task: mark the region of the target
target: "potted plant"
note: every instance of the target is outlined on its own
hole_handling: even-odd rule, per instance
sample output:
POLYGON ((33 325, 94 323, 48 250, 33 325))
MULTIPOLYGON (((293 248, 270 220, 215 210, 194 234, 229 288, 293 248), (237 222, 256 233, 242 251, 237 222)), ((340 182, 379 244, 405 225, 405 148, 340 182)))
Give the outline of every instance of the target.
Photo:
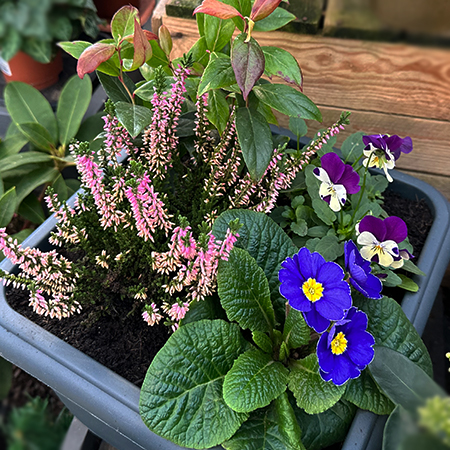
MULTIPOLYGON (((159 39, 141 29, 136 10, 128 6, 116 13, 111 26, 113 38, 93 45, 84 42, 64 43, 60 45, 79 58, 78 71, 81 76, 96 69, 111 99, 106 108, 105 143, 96 161, 87 143, 75 143, 71 148, 80 170, 84 191, 64 204, 50 191, 48 206, 56 213, 25 245, 41 244, 50 233, 53 245, 63 242, 78 248, 72 261, 57 253, 18 246, 2 232, 0 244, 12 259, 1 267, 5 282, 23 284, 30 290, 29 302, 38 313, 61 318, 78 314, 83 290, 101 305, 94 317, 116 309, 128 316, 140 316, 149 326, 164 321, 175 331, 151 365, 140 396, 143 419, 153 430, 178 444, 204 448, 223 443, 228 448, 247 448, 245 442, 255 441, 267 425, 280 448, 302 448, 309 434, 309 447, 328 445, 329 441, 314 442, 315 420, 330 424, 331 441, 343 436, 357 406, 388 413, 392 406, 373 381, 368 366, 372 359, 374 342, 395 349, 430 372, 430 359, 416 331, 396 302, 381 295, 381 281, 419 291, 414 300, 405 296, 402 307, 416 306, 422 296, 434 298, 426 280, 416 282, 395 273, 396 265, 418 274, 427 259, 445 261, 450 237, 441 233, 449 219, 447 202, 438 197, 429 200, 438 217, 429 234, 438 246, 433 250, 425 249, 418 268, 408 259, 410 251, 402 219, 373 217, 368 211, 383 217, 379 194, 388 182, 369 173, 372 164, 390 171, 394 159, 412 149, 410 140, 397 137, 357 136, 343 144, 343 161, 331 150, 330 141, 348 121, 347 113, 307 145, 286 149, 287 141, 270 135, 271 107, 296 117, 291 126, 300 137, 301 117, 320 119, 317 107, 296 88, 260 80, 262 73, 281 77, 301 87, 301 69, 288 53, 272 47, 261 49, 250 33, 256 22, 269 19, 279 2, 258 1, 241 9, 208 0, 198 10, 201 39, 187 55, 179 61, 170 61, 171 39, 167 29, 159 29, 159 39), (280 190, 291 190, 280 225, 303 240, 299 250, 290 236, 265 214, 273 210, 280 190), (135 86, 124 73, 139 67, 147 80, 135 86), (244 31, 228 46, 236 24, 244 31), (16 261, 27 273, 11 272, 16 261), (303 266, 314 266, 307 277, 299 268, 303 266), (337 414, 346 419, 337 424, 329 419, 337 414), (119 154, 129 156, 124 165, 119 165, 119 154), (103 298, 108 291, 116 293, 117 299, 103 298), (349 366, 345 355, 351 353, 355 359, 349 366), (339 308, 332 307, 335 294, 339 308)), ((59 339, 24 319, 16 326, 19 315, 2 302, 0 337, 2 355, 53 387, 74 414, 100 436, 118 448, 180 448, 147 429, 139 415, 139 389, 59 339)), ((397 176, 393 186, 413 188, 407 177, 397 176)))
POLYGON ((61 40, 75 39, 83 31, 94 39, 97 35, 100 21, 96 14, 96 8, 91 0, 76 1, 72 0, 37 3, 22 1, 9 1, 3 1, 0 7, 0 56, 2 60, 1 69, 7 81, 23 81, 39 89, 43 89, 55 83, 62 69, 62 57, 55 44, 61 40))

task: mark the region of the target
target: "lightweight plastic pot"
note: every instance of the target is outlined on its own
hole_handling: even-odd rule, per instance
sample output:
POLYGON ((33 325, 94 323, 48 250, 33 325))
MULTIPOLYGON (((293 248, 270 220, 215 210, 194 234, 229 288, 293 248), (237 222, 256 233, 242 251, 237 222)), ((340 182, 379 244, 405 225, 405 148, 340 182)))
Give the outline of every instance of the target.
MULTIPOLYGON (((76 417, 96 434, 119 450, 174 450, 180 447, 150 432, 139 417, 139 388, 12 310, 6 302, 4 289, 0 289, 0 356, 12 362, 52 388, 76 417)), ((419 292, 405 295, 402 307, 419 332, 422 332, 433 304, 436 293, 450 258, 450 205, 439 192, 425 183, 412 177, 393 171, 394 182, 390 188, 409 198, 423 198, 432 210, 434 221, 418 263, 419 268, 428 276, 414 278, 420 287, 419 292)), ((344 449, 359 449, 380 448, 380 433, 384 424, 374 415, 359 410, 344 445, 344 449)), ((52 216, 25 241, 24 245, 46 247, 45 243, 56 222, 52 216)), ((14 271, 13 265, 6 259, 0 267, 8 271, 14 271)))

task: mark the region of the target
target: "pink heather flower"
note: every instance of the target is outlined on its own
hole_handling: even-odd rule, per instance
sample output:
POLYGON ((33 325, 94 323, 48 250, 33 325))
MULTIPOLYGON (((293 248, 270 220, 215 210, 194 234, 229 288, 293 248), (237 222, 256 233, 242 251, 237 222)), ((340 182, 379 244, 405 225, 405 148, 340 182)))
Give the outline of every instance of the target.
POLYGON ((143 319, 147 322, 149 326, 153 326, 154 324, 158 324, 162 317, 158 312, 159 310, 154 302, 150 305, 146 305, 145 308, 144 312, 142 314, 143 319))
POLYGON ((168 312, 169 317, 174 321, 177 321, 182 320, 189 309, 189 303, 187 302, 183 302, 179 301, 179 302, 174 303, 170 308, 168 312))

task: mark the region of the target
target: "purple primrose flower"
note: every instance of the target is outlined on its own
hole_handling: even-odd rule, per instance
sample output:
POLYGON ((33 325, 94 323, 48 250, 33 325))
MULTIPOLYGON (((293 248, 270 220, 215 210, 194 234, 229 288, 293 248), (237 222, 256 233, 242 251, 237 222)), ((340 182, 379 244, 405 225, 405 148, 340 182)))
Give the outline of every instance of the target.
POLYGON ((393 181, 392 177, 388 174, 388 169, 393 169, 395 166, 395 161, 400 157, 401 153, 409 153, 413 150, 412 141, 410 137, 401 138, 396 135, 367 135, 362 138, 363 142, 366 146, 363 152, 366 159, 363 160, 363 166, 374 167, 383 169, 389 182, 393 181))
POLYGON ((311 253, 307 248, 303 247, 292 258, 288 258, 281 264, 282 268, 279 273, 280 287, 280 293, 288 300, 291 307, 302 312, 307 324, 320 334, 329 327, 331 321, 343 319, 346 310, 350 308, 352 304, 349 285, 343 280, 344 273, 341 267, 333 262, 328 262, 317 252, 311 253))
POLYGON ((407 226, 403 220, 395 216, 389 217, 383 220, 370 215, 364 217, 359 224, 357 231, 359 235, 356 242, 364 247, 361 248, 361 255, 365 260, 378 263, 385 267, 391 267, 395 269, 403 266, 403 258, 409 259, 409 253, 403 250, 399 250, 398 244, 404 241, 407 236, 407 226))
POLYGON ((360 188, 359 183, 360 179, 359 175, 355 172, 351 165, 344 164, 336 153, 328 153, 321 157, 321 168, 318 167, 313 170, 313 174, 322 182, 320 187, 319 194, 322 199, 327 202, 333 211, 339 211, 346 201, 347 194, 353 194, 359 192, 360 188))
POLYGON ((353 307, 347 312, 345 319, 335 323, 330 330, 322 334, 319 340, 317 348, 317 353, 320 370, 320 374, 323 380, 330 381, 339 386, 351 379, 359 377, 360 373, 373 360, 374 354, 373 346, 375 341, 372 335, 366 331, 368 322, 367 315, 353 307))
POLYGON ((344 244, 345 269, 349 275, 349 280, 352 286, 367 298, 378 299, 382 298, 381 292, 382 288, 382 284, 379 278, 372 274, 371 273, 371 269, 370 262, 365 260, 358 251, 357 247, 351 239, 344 244))

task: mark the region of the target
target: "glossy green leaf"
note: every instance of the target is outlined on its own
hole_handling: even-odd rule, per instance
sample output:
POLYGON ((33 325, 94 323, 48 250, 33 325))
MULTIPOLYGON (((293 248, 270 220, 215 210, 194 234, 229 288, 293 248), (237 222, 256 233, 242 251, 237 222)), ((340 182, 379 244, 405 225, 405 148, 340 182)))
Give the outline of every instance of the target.
POLYGON ((6 227, 10 223, 18 205, 17 202, 16 188, 14 186, 3 194, 0 199, 0 227, 6 227))
POLYGON ((124 6, 116 12, 111 21, 111 33, 116 43, 120 43, 118 42, 125 37, 133 34, 135 26, 135 19, 139 17, 139 10, 131 5, 124 6))
POLYGON ((209 121, 216 127, 221 135, 225 129, 227 125, 230 113, 230 109, 225 96, 225 93, 220 90, 216 89, 209 91, 208 97, 208 110, 206 115, 209 121))
POLYGON ((210 321, 202 320, 181 327, 174 333, 152 361, 141 389, 140 404, 140 414, 146 425, 155 433, 180 445, 200 449, 209 448, 231 438, 248 416, 244 413, 237 413, 227 406, 222 396, 223 380, 238 356, 248 348, 248 344, 242 336, 238 326, 221 320, 210 321), (208 339, 205 346, 205 335, 208 339))
POLYGON ((256 83, 260 78, 264 72, 265 63, 264 54, 261 48, 255 39, 252 38, 246 43, 247 33, 242 33, 237 36, 233 42, 231 53, 231 62, 237 83, 243 94, 244 100, 246 100, 250 92, 256 83))
POLYGON ((274 12, 267 17, 255 23, 253 30, 256 31, 273 31, 278 29, 286 25, 295 19, 295 15, 291 13, 283 8, 277 7, 274 12))
POLYGON ((35 37, 31 37, 24 40, 22 46, 22 50, 34 59, 40 63, 47 64, 51 62, 53 57, 53 46, 51 42, 38 39, 33 38, 35 37))
POLYGON ((325 411, 337 403, 345 392, 346 386, 337 386, 331 382, 327 382, 322 379, 319 373, 319 365, 317 356, 314 352, 303 359, 296 361, 290 372, 288 387, 294 395, 298 406, 303 409, 309 414, 318 414, 325 411))
POLYGON ((288 307, 287 315, 283 331, 283 339, 287 344, 290 349, 297 348, 301 346, 309 343, 310 339, 310 329, 306 323, 301 312, 290 307, 288 307))
POLYGON ((1 55, 4 60, 8 61, 15 56, 20 49, 22 44, 22 38, 20 34, 14 27, 10 27, 6 33, 2 36, 1 40, 2 42, 1 55))
POLYGON ((28 143, 28 139, 21 133, 7 137, 4 139, 0 139, 0 160, 8 156, 16 154, 28 143))
POLYGON ((85 77, 81 80, 77 75, 73 75, 68 81, 61 92, 57 108, 56 116, 59 129, 59 142, 64 145, 68 145, 71 139, 75 137, 81 124, 84 115, 90 103, 92 92, 92 83, 89 77, 85 77))
POLYGON ((59 172, 56 168, 52 167, 47 168, 38 168, 30 173, 25 177, 22 178, 16 186, 17 201, 19 205, 31 192, 38 187, 47 183, 52 183, 56 178, 59 174, 59 172))
POLYGON ((297 421, 294 410, 289 401, 288 393, 285 392, 274 400, 275 408, 278 418, 280 434, 282 435, 284 443, 288 449, 297 450, 306 450, 306 449, 301 440, 301 429, 297 421))
MULTIPOLYGON (((131 99, 128 93, 120 81, 116 78, 100 72, 96 72, 100 82, 109 98, 115 103, 120 102, 127 102, 131 104, 131 99)), ((125 74, 123 76, 125 84, 131 93, 133 93, 135 89, 135 86, 131 79, 125 74)))
POLYGON ((253 87, 253 91, 260 101, 268 105, 272 108, 286 115, 306 119, 312 119, 321 122, 322 120, 322 115, 316 105, 306 96, 292 87, 290 86, 279 84, 264 84, 253 87))
POLYGON ((275 319, 274 312, 270 297, 270 292, 268 282, 264 272, 246 250, 235 247, 231 252, 227 261, 221 261, 219 267, 217 276, 218 292, 222 306, 225 310, 229 320, 238 322, 241 328, 264 332, 272 330, 275 324, 275 319))
POLYGON ((417 365, 404 355, 389 348, 377 346, 375 349, 375 356, 369 367, 369 369, 376 381, 381 388, 396 405, 400 405, 408 411, 415 412, 418 407, 423 405, 427 399, 435 396, 446 397, 445 391, 427 374, 417 365))
POLYGON ((299 118, 294 117, 290 117, 289 122, 289 128, 291 132, 299 138, 304 136, 306 135, 308 131, 307 126, 304 120, 299 118))
POLYGON ((80 189, 81 185, 81 184, 80 180, 76 179, 65 179, 66 187, 67 185, 68 198, 69 198, 80 189))
POLYGON ((302 87, 302 76, 300 68, 295 58, 290 53, 283 49, 277 47, 263 46, 261 48, 264 54, 265 62, 265 66, 264 73, 270 78, 273 76, 278 76, 288 83, 297 85, 298 87, 302 87))
POLYGON ((416 292, 419 290, 419 286, 411 279, 405 275, 400 273, 397 275, 399 276, 401 280, 401 284, 398 286, 401 288, 411 292, 416 292))
POLYGON ((30 151, 28 152, 20 153, 16 155, 12 155, 7 157, 2 160, 2 164, 0 166, 0 174, 5 175, 8 171, 13 170, 19 167, 24 165, 41 163, 48 162, 53 162, 53 158, 49 155, 41 152, 30 151))
POLYGON ((246 165, 252 178, 257 181, 263 176, 269 164, 273 154, 273 148, 270 128, 265 118, 258 111, 243 107, 237 109, 235 122, 238 138, 246 165))
POLYGON ((41 204, 37 198, 34 194, 29 194, 20 204, 18 210, 18 214, 25 219, 35 224, 41 225, 45 221, 46 217, 41 204))
POLYGON ((151 58, 146 61, 146 64, 151 67, 155 68, 160 66, 165 67, 167 67, 169 63, 167 56, 161 48, 156 40, 151 40, 150 43, 152 50, 152 54, 151 58))
POLYGON ((226 87, 235 84, 236 82, 230 58, 228 57, 222 57, 218 58, 212 58, 206 68, 202 76, 200 84, 198 88, 198 96, 201 96, 205 93, 213 89, 217 89, 226 87))
POLYGON ((68 193, 68 189, 64 179, 61 174, 59 174, 54 181, 52 185, 52 186, 60 201, 66 201, 69 197, 68 193))
POLYGON ((407 436, 417 433, 417 425, 413 416, 398 404, 390 415, 386 423, 383 434, 383 450, 401 450, 407 436))
POLYGON ((134 138, 147 126, 151 123, 152 119, 152 112, 150 109, 143 106, 133 105, 129 103, 123 102, 119 102, 115 104, 116 109, 116 113, 117 117, 122 124, 127 130, 130 135, 134 138))
POLYGON ((205 66, 208 64, 209 58, 209 52, 207 52, 206 39, 205 37, 201 37, 201 38, 197 40, 191 48, 189 52, 191 56, 193 61, 205 66))
POLYGON ((279 362, 273 360, 272 356, 255 349, 252 349, 240 355, 229 372, 225 376, 223 387, 223 397, 228 406, 235 411, 243 413, 250 412, 268 405, 276 398, 280 395, 285 392, 289 372, 287 368, 279 362))
POLYGON ((204 15, 204 27, 206 43, 207 48, 212 52, 221 51, 225 45, 229 43, 232 37, 235 27, 234 22, 230 19, 224 20, 219 18, 208 15, 204 15))
POLYGON ((281 268, 281 263, 288 257, 292 257, 298 250, 287 235, 274 221, 264 214, 248 210, 228 210, 221 214, 214 223, 212 233, 218 239, 224 239, 230 222, 238 218, 242 226, 239 230, 239 236, 234 246, 246 250, 255 259, 258 266, 262 268, 268 281, 272 298, 279 296, 279 286, 278 273, 281 268))
POLYGON ((50 134, 43 126, 38 123, 34 122, 28 123, 22 123, 17 125, 22 134, 37 148, 50 153, 55 150, 55 142, 50 134))
POLYGON ((58 138, 58 128, 54 113, 50 105, 43 95, 38 90, 27 84, 19 82, 11 82, 6 85, 4 92, 5 105, 11 117, 12 121, 18 124, 35 122, 38 123, 47 130, 52 137, 52 141, 56 142, 58 138))
POLYGON ((356 411, 356 407, 352 404, 342 399, 325 412, 318 414, 308 414, 303 410, 295 405, 293 405, 294 410, 299 426, 302 431, 302 442, 308 450, 321 450, 335 443, 343 441, 346 436, 356 411))

